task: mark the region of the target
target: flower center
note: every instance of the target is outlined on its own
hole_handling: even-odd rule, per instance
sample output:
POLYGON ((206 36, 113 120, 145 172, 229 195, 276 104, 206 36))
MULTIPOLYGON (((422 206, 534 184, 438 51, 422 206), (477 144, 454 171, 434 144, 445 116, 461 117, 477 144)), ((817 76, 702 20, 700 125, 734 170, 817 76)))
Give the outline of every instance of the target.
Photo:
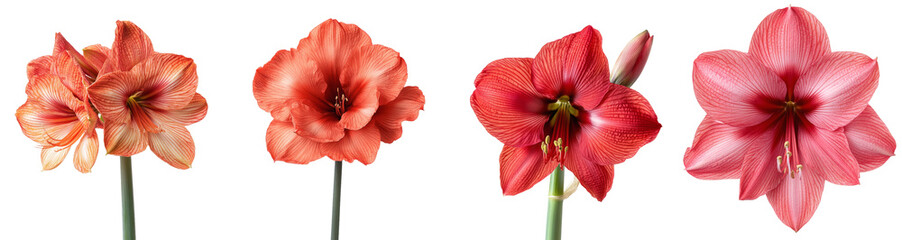
POLYGON ((777 156, 777 170, 781 173, 788 173, 793 180, 796 176, 801 174, 802 165, 797 156, 793 157, 793 153, 798 148, 796 138, 797 140, 796 131, 796 123, 793 115, 796 114, 797 106, 794 101, 787 101, 785 107, 786 114, 785 119, 786 122, 784 147, 785 151, 784 156, 777 156))
POLYGON ((132 119, 137 123, 138 127, 146 132, 151 133, 158 133, 162 131, 152 120, 146 111, 145 107, 150 107, 143 103, 142 95, 143 91, 138 91, 127 98, 126 104, 131 113, 132 119))
POLYGON ((349 100, 345 94, 343 92, 341 88, 336 88, 336 94, 334 98, 334 102, 333 105, 335 112, 339 119, 340 119, 343 114, 346 110, 348 106, 349 100))
POLYGON ((541 144, 541 148, 543 152, 545 161, 563 162, 565 154, 569 149, 571 116, 576 118, 579 114, 579 111, 571 104, 569 96, 565 95, 559 98, 556 102, 548 104, 547 109, 555 112, 549 122, 552 130, 550 135, 546 135, 544 140, 541 144))

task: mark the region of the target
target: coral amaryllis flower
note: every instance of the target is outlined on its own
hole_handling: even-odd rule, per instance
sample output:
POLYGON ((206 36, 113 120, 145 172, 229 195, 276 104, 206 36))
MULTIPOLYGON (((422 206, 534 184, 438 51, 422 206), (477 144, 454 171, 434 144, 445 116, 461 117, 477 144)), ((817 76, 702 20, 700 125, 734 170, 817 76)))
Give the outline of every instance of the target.
POLYGON ((883 164, 895 151, 895 141, 886 127, 868 103, 877 86, 879 73, 877 61, 857 52, 831 52, 827 35, 822 25, 812 14, 801 8, 791 7, 776 11, 765 18, 754 33, 748 53, 731 50, 723 50, 703 53, 695 61, 693 80, 697 99, 707 115, 698 128, 693 145, 685 154, 684 161, 687 171, 699 179, 740 178, 740 200, 754 199, 766 194, 778 217, 788 226, 797 231, 811 218, 820 201, 825 180, 839 185, 857 185, 860 172, 871 170, 883 164))
POLYGON ((602 50, 601 34, 590 26, 581 31, 546 44, 534 58, 508 58, 497 60, 487 65, 475 80, 476 89, 471 97, 471 105, 477 117, 489 133, 505 144, 500 157, 501 171, 501 187, 505 195, 515 195, 530 188, 548 175, 561 164, 572 172, 593 197, 601 201, 611 187, 613 178, 613 165, 633 156, 640 147, 653 140, 661 127, 651 106, 643 96, 634 90, 610 82, 608 62, 602 50))
POLYGON ((381 142, 391 143, 402 135, 401 122, 415 120, 425 101, 423 94, 417 87, 405 86, 407 75, 406 63, 397 52, 385 46, 372 44, 368 35, 355 25, 342 23, 331 19, 320 24, 310 32, 308 37, 301 40, 296 49, 278 51, 269 63, 257 69, 253 84, 253 93, 260 107, 274 117, 266 133, 267 147, 274 160, 304 164, 326 156, 337 161, 359 161, 366 165, 373 162, 381 142))
POLYGON ((123 156, 130 156, 144 151, 148 147, 160 158, 172 166, 181 169, 189 168, 194 158, 194 141, 185 126, 195 123, 205 116, 207 109, 206 101, 196 90, 198 83, 195 64, 192 59, 180 55, 159 53, 154 52, 150 40, 143 31, 131 22, 118 21, 115 40, 110 51, 109 58, 102 67, 100 76, 88 89, 88 95, 103 118, 104 124, 104 142, 108 154, 123 156))

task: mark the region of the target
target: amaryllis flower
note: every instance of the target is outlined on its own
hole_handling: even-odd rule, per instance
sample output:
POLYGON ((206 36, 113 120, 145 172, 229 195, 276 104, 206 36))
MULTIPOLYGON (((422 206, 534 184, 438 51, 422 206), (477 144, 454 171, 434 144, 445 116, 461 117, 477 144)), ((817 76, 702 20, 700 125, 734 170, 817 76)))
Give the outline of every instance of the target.
POLYGON ((534 58, 508 58, 497 60, 487 65, 475 80, 476 89, 471 97, 471 105, 477 117, 489 133, 505 144, 500 157, 502 190, 505 195, 515 195, 530 188, 561 165, 570 170, 593 197, 600 201, 604 198, 611 186, 613 178, 613 165, 632 157, 640 147, 653 140, 661 127, 651 106, 641 94, 627 87, 611 83, 607 59, 602 50, 602 40, 599 32, 588 25, 584 30, 546 44, 534 58))
POLYGON ((260 107, 274 117, 266 133, 267 147, 274 160, 294 163, 305 164, 326 156, 337 161, 359 161, 366 165, 373 162, 381 142, 391 143, 402 135, 401 122, 415 120, 425 101, 423 94, 417 87, 405 86, 407 75, 406 63, 397 52, 385 46, 372 44, 368 35, 355 25, 342 23, 331 19, 320 24, 310 32, 308 37, 301 40, 296 49, 278 51, 273 58, 256 72, 253 84, 254 95, 260 107))
POLYGON ((685 154, 684 161, 687 171, 699 179, 740 178, 740 199, 747 200, 766 194, 778 217, 788 226, 797 231, 810 219, 819 204, 825 181, 841 185, 859 185, 859 173, 879 167, 893 154, 896 144, 887 128, 868 103, 877 86, 879 73, 877 61, 857 52, 832 52, 824 27, 812 14, 801 8, 791 7, 776 11, 765 18, 754 33, 748 53, 731 50, 723 50, 703 53, 695 61, 693 79, 697 99, 707 115, 698 128, 693 145, 685 154))
POLYGON ((117 21, 116 37, 107 60, 100 71, 100 76, 88 89, 89 97, 103 118, 104 124, 104 142, 108 154, 123 156, 129 156, 142 152, 148 147, 160 158, 172 166, 181 169, 189 168, 194 158, 194 141, 185 126, 195 123, 205 116, 207 108, 206 100, 196 92, 197 82, 196 66, 192 59, 180 55, 159 53, 154 52, 150 40, 143 31, 131 22, 117 21))

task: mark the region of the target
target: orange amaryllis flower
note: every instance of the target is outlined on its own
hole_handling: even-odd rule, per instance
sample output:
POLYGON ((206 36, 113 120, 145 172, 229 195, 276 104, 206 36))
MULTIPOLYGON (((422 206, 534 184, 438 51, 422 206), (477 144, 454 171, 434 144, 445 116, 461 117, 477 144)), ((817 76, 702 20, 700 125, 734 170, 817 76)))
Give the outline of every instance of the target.
POLYGON ((189 168, 194 158, 194 141, 185 126, 198 122, 205 116, 207 108, 206 100, 196 92, 198 82, 195 65, 192 59, 180 55, 159 53, 154 52, 150 40, 141 29, 132 23, 121 21, 117 23, 116 38, 111 49, 110 58, 100 71, 102 75, 88 89, 88 95, 103 118, 105 131, 104 142, 108 154, 123 156, 130 156, 144 151, 148 147, 160 158, 172 166, 181 169, 189 168))
POLYGON ((305 164, 326 156, 337 161, 359 161, 365 164, 373 163, 381 141, 390 143, 401 137, 401 121, 415 121, 426 100, 418 87, 404 86, 407 78, 406 64, 396 51, 384 46, 372 44, 368 35, 355 25, 342 23, 331 19, 322 23, 312 30, 307 38, 302 39, 296 49, 278 51, 271 61, 258 69, 254 79, 253 91, 259 106, 274 117, 267 131, 267 147, 273 159, 293 163, 305 164))

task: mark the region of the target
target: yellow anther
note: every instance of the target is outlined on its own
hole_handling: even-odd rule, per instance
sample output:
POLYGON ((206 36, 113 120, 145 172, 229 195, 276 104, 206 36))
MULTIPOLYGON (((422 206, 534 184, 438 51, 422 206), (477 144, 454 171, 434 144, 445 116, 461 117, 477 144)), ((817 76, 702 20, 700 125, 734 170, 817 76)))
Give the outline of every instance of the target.
POLYGON ((784 146, 787 150, 787 152, 790 147, 790 143, 789 141, 785 141, 784 144, 784 146))

